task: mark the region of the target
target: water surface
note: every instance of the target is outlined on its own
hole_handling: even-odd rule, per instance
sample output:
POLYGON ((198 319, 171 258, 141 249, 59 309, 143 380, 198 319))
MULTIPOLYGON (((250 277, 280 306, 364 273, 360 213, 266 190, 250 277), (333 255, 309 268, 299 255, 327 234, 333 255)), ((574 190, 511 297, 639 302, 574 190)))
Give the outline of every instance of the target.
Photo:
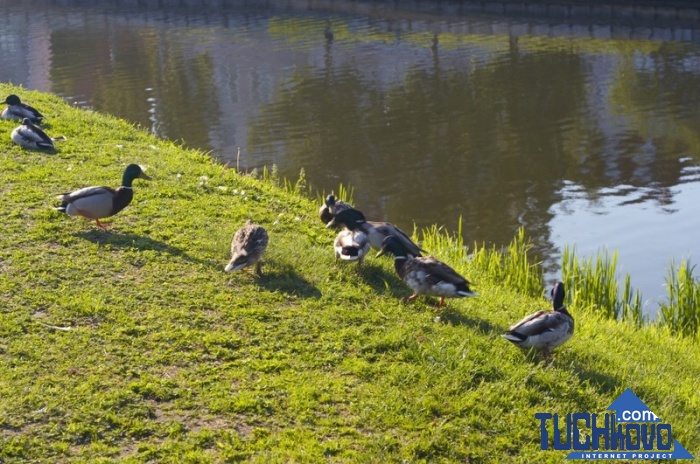
POLYGON ((664 295, 664 277, 671 260, 693 257, 700 220, 698 193, 700 150, 700 14, 695 10, 491 4, 485 6, 463 2, 418 3, 343 1, 155 1, 126 2, 66 0, 21 2, 0 0, 0 80, 59 94, 72 103, 129 119, 157 134, 210 152, 214 157, 246 171, 276 164, 282 175, 295 180, 302 166, 310 183, 321 191, 337 190, 339 183, 352 186, 356 205, 371 219, 388 220, 408 230, 437 223, 452 231, 463 216, 465 240, 505 245, 523 225, 554 280, 563 245, 575 245, 580 255, 618 249, 620 267, 649 301, 664 295))

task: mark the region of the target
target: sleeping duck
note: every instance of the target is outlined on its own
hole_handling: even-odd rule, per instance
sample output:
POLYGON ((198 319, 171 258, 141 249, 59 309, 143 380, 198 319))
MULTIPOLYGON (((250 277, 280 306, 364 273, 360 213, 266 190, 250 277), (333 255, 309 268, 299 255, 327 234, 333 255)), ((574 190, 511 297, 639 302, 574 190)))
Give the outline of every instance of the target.
POLYGON ((361 269, 362 263, 364 258, 369 251, 370 247, 369 239, 366 234, 358 230, 353 231, 345 229, 338 233, 334 242, 335 258, 337 264, 338 259, 349 261, 357 261, 357 269, 361 269))
POLYGON ((572 337, 574 330, 574 320, 564 305, 565 290, 563 282, 558 282, 551 291, 553 303, 553 310, 540 310, 526 317, 506 331, 502 336, 509 341, 522 348, 534 348, 542 352, 546 360, 549 358, 552 349, 562 345, 572 337))
POLYGON ((20 98, 16 95, 13 94, 8 96, 4 102, 7 106, 0 115, 1 118, 5 120, 18 120, 20 121, 26 118, 30 120, 31 123, 37 124, 41 123, 43 116, 39 111, 32 107, 21 102, 20 98))
POLYGON ((261 264, 260 260, 268 244, 268 233, 263 227, 253 223, 251 220, 247 220, 244 226, 235 232, 231 245, 231 250, 232 258, 225 268, 226 273, 246 268, 248 266, 255 264, 255 271, 257 275, 261 275, 261 264))
POLYGON ((469 288, 470 283, 449 266, 433 257, 411 257, 400 239, 392 235, 383 239, 381 251, 377 255, 389 254, 394 256, 394 266, 398 275, 415 293, 405 300, 411 301, 417 298, 421 294, 440 297, 440 308, 444 305, 444 298, 474 297, 479 295, 469 288))
POLYGON ((391 236, 397 238, 409 255, 413 257, 421 256, 421 252, 425 252, 412 241, 404 232, 394 225, 387 222, 380 222, 366 221, 365 216, 359 211, 353 208, 349 207, 337 213, 332 220, 328 223, 326 227, 335 227, 340 224, 350 230, 358 230, 363 232, 368 236, 371 247, 382 251, 382 243, 385 238, 391 236))
POLYGON ((11 138, 13 142, 25 148, 31 148, 45 150, 55 150, 54 141, 66 139, 63 137, 55 138, 51 138, 40 128, 31 122, 30 118, 24 118, 20 126, 16 127, 11 134, 11 138))
POLYGON ((319 212, 319 216, 321 220, 325 225, 332 221, 335 214, 346 209, 352 208, 351 205, 341 200, 337 200, 334 195, 330 194, 326 197, 324 204, 320 207, 319 212))
POLYGON ((99 220, 114 215, 129 205, 133 198, 132 182, 137 178, 148 180, 152 179, 144 173, 142 168, 136 164, 129 164, 124 171, 121 186, 116 189, 104 186, 95 186, 83 188, 70 193, 63 194, 58 197, 62 200, 61 206, 56 209, 69 215, 74 216, 78 215, 90 219, 94 219, 99 228, 107 229, 99 220))

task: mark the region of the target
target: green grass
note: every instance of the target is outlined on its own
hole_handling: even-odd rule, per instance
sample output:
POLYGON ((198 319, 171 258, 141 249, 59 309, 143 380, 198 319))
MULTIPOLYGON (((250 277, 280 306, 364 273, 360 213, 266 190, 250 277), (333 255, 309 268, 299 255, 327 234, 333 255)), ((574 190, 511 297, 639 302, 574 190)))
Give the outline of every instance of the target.
MULTIPOLYGON (((197 462, 561 462, 567 452, 540 451, 537 413, 602 412, 628 387, 673 427, 673 434, 691 453, 700 454, 699 394, 700 349, 689 337, 674 337, 667 327, 636 327, 607 319, 588 308, 570 307, 576 321, 576 335, 546 363, 532 353, 523 353, 498 336, 511 323, 551 303, 520 290, 439 230, 420 231, 424 247, 476 282, 480 298, 449 300, 442 312, 433 307, 436 300, 423 297, 408 305, 398 302, 411 291, 396 277, 391 260, 367 258, 363 272, 333 262, 332 235, 317 218, 319 202, 216 164, 205 154, 156 139, 118 119, 72 108, 56 97, 0 84, 0 95, 15 93, 44 112, 48 134, 68 137, 53 155, 13 147, 8 134, 17 123, 0 121, 0 183, 3 223, 0 235, 0 463, 197 462), (68 217, 54 210, 56 194, 89 185, 118 185, 124 167, 132 161, 147 166, 153 182, 136 181, 134 203, 109 221, 113 233, 103 233, 85 220, 68 217), (232 234, 249 217, 268 228, 270 239, 263 276, 224 273, 232 234)), ((517 268, 533 267, 521 258, 492 255, 489 260, 515 260, 517 268)))

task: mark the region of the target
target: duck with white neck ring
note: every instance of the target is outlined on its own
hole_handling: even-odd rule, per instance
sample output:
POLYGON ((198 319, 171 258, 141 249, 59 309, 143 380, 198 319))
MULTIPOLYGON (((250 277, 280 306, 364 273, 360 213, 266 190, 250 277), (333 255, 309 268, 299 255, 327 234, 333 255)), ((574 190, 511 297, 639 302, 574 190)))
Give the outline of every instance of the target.
POLYGON ((58 195, 62 202, 56 209, 71 216, 80 216, 90 219, 94 219, 98 228, 107 229, 99 220, 115 215, 129 205, 133 198, 133 181, 138 178, 151 180, 142 167, 136 164, 129 164, 124 171, 121 186, 116 189, 104 186, 93 186, 80 189, 70 193, 58 195))

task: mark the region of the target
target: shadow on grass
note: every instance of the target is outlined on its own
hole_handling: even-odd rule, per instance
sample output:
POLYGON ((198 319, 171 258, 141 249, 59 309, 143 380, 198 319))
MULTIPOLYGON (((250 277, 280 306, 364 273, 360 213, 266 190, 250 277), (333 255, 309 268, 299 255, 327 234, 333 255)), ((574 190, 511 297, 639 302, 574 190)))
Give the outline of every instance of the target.
MULTIPOLYGON (((604 361, 588 354, 581 355, 572 349, 568 350, 564 347, 554 348, 550 359, 546 360, 541 354, 534 349, 522 350, 524 361, 534 365, 539 365, 543 367, 560 369, 569 372, 578 379, 578 385, 589 384, 601 393, 612 397, 622 385, 619 377, 609 372, 604 372, 604 367, 600 370, 596 370, 590 366, 605 365, 604 361)), ((570 399, 575 402, 579 411, 590 411, 597 406, 584 391, 579 392, 572 389, 570 399)), ((551 384, 548 380, 537 386, 545 394, 551 393, 551 384)))
POLYGON ((102 246, 108 244, 115 247, 124 248, 134 248, 142 251, 151 250, 163 253, 167 253, 173 256, 182 258, 186 261, 205 265, 212 267, 220 267, 220 264, 213 261, 206 261, 191 257, 190 255, 178 248, 142 235, 127 233, 113 233, 100 230, 90 230, 76 233, 74 235, 102 246))
POLYGON ((262 269, 263 274, 256 279, 256 283, 267 290, 285 293, 305 298, 320 298, 322 294, 316 287, 297 273, 292 266, 271 261, 266 261, 266 264, 262 269))
POLYGON ((34 154, 57 155, 60 151, 58 148, 48 149, 29 147, 24 146, 20 148, 24 151, 29 152, 30 152, 34 154))
POLYGON ((381 266, 365 261, 362 271, 359 274, 361 279, 368 285, 378 294, 387 295, 396 298, 404 298, 410 296, 412 293, 411 289, 397 276, 395 272, 388 272, 381 266))
MULTIPOLYGON (((478 318, 470 317, 463 314, 457 309, 449 306, 450 304, 450 299, 446 299, 445 305, 442 309, 440 316, 441 322, 455 326, 465 326, 473 329, 483 334, 491 335, 499 338, 504 329, 495 325, 488 321, 478 318)), ((439 302, 439 298, 435 300, 439 302)))
POLYGON ((615 376, 600 372, 584 369, 574 368, 573 371, 582 381, 587 381, 592 385, 596 386, 599 391, 610 395, 614 394, 618 389, 620 385, 620 380, 615 376))

